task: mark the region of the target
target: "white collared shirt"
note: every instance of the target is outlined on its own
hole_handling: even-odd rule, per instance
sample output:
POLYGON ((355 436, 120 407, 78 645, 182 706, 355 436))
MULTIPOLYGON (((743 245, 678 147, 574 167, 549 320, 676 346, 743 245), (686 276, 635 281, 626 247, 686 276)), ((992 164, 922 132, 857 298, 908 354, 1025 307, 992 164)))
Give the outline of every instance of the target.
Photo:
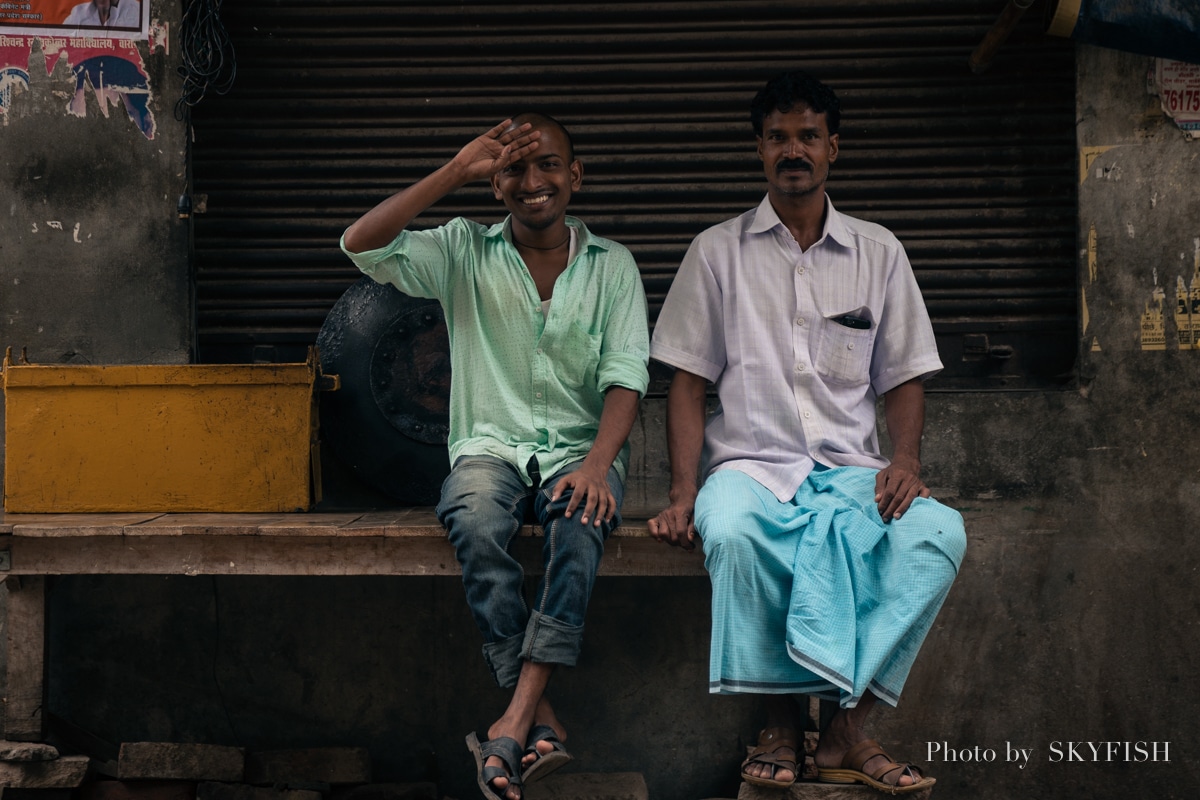
POLYGON ((708 421, 705 440, 707 472, 734 467, 759 481, 784 502, 791 499, 816 462, 831 466, 885 467, 889 461, 879 453, 876 419, 876 397, 911 379, 931 377, 942 368, 928 315, 904 249, 894 235, 881 226, 838 213, 826 195, 826 223, 820 239, 803 253, 766 197, 758 207, 703 232, 692 242, 669 292, 655 329, 650 356, 664 363, 697 374, 716 384, 721 407, 708 421), (870 325, 859 329, 835 321, 848 314, 870 325))
POLYGON ((140 27, 141 4, 136 0, 124 0, 118 5, 111 7, 107 24, 101 21, 99 13, 94 4, 90 2, 81 3, 75 6, 63 23, 64 25, 97 26, 116 28, 129 28, 136 29, 140 27))

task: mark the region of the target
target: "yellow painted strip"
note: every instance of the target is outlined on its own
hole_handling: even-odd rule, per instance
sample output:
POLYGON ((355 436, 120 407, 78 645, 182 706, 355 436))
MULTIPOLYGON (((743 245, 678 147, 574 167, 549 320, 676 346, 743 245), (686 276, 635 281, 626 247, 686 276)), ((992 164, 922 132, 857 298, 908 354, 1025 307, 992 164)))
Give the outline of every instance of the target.
POLYGON ((1047 33, 1051 35, 1070 38, 1072 35, 1078 20, 1081 0, 1059 0, 1055 8, 1053 16, 1047 28, 1047 33))
POLYGON ((307 364, 235 365, 128 365, 98 366, 80 365, 60 366, 12 364, 3 369, 5 387, 92 386, 149 386, 170 385, 205 386, 257 384, 304 384, 313 382, 313 369, 307 364))

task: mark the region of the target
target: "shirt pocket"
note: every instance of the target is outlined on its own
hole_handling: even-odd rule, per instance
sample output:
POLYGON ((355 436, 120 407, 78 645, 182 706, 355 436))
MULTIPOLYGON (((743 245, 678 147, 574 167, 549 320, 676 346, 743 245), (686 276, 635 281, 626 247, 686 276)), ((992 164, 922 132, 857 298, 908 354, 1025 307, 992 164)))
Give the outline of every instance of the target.
POLYGON ((602 341, 602 335, 589 333, 572 321, 551 350, 555 362, 551 368, 557 372, 565 385, 576 388, 581 387, 594 387, 599 364, 602 341))
POLYGON ((869 382, 872 347, 876 331, 873 322, 870 328, 864 329, 849 327, 830 318, 822 318, 820 336, 815 367, 818 373, 829 382, 837 384, 860 384, 869 382))

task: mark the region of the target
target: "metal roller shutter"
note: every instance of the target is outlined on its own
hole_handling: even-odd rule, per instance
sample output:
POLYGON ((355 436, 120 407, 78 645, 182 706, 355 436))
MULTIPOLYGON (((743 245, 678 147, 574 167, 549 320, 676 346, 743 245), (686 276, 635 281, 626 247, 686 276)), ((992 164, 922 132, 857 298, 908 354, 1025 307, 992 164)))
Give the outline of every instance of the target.
MULTIPOLYGON (((240 0, 221 9, 237 54, 237 80, 229 95, 208 97, 194 110, 193 190, 208 197, 206 213, 195 216, 198 359, 206 362, 299 359, 339 295, 360 276, 336 246, 342 229, 385 196, 434 170, 469 139, 506 116, 533 107, 551 112, 571 128, 585 169, 585 185, 572 207, 596 232, 629 245, 641 266, 654 317, 687 245, 696 233, 757 203, 765 190, 746 111, 750 98, 767 77, 785 68, 805 68, 835 87, 844 103, 841 150, 828 190, 841 211, 882 223, 905 243, 935 323, 946 371, 934 384, 942 388, 1015 389, 1062 385, 1072 374, 1077 346, 1075 251, 1076 229, 1074 58, 1071 44, 1043 37, 1038 20, 1026 18, 985 75, 972 75, 965 61, 1004 5, 998 0, 767 2, 748 0, 626 3, 386 2, 327 3, 310 0, 240 0)), ((504 213, 481 183, 454 193, 417 221, 429 227, 460 213, 488 223, 504 213)))

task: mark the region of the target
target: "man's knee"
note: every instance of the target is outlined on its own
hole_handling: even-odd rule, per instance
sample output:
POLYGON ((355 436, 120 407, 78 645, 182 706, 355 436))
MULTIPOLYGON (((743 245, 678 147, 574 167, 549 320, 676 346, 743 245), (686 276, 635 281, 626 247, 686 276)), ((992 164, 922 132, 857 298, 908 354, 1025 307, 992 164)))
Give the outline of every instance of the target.
POLYGON ((459 517, 486 519, 492 517, 512 516, 522 488, 514 469, 499 459, 484 456, 459 458, 442 484, 440 499, 436 511, 439 520, 446 524, 448 518, 459 517))
POLYGON ((916 498, 901 519, 890 523, 893 528, 892 538, 899 547, 921 548, 932 546, 949 558, 957 570, 963 559, 966 547, 966 536, 963 518, 959 512, 931 498, 916 498))
POLYGON ((755 533, 761 526, 761 522, 744 508, 738 505, 719 501, 715 498, 704 498, 703 489, 695 507, 695 524, 707 557, 728 558, 734 563, 749 563, 755 552, 755 533))

